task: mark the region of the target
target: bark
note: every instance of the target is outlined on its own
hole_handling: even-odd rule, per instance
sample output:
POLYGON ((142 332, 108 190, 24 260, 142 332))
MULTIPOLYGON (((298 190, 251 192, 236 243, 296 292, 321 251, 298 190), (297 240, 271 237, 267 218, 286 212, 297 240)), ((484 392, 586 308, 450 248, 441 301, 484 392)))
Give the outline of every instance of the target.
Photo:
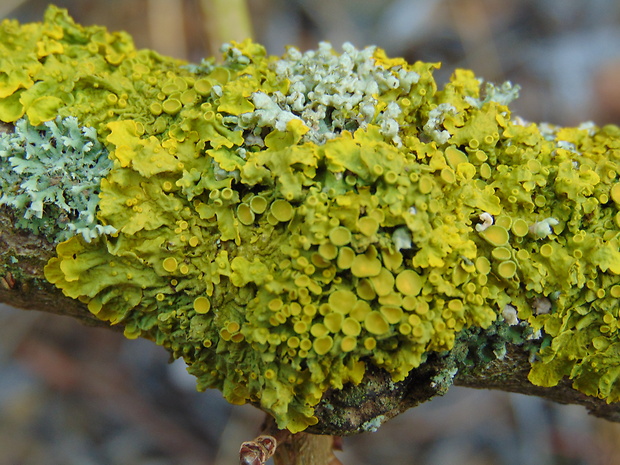
MULTIPOLYGON (((314 434, 338 436, 373 430, 389 419, 438 395, 442 395, 451 384, 482 389, 494 389, 537 396, 561 403, 583 405, 591 414, 611 421, 620 422, 620 404, 608 404, 603 400, 585 395, 573 389, 569 379, 550 389, 532 385, 527 378, 530 367, 529 354, 521 345, 507 344, 505 355, 488 363, 455 366, 448 356, 431 354, 426 362, 411 372, 405 380, 394 383, 386 372, 369 366, 367 374, 361 384, 327 392, 315 411, 320 422, 303 433, 280 440, 281 448, 275 457, 277 465, 310 463, 328 465, 332 459, 333 437, 315 438, 314 434), (456 373, 453 379, 446 379, 446 373, 456 373), (310 462, 309 455, 315 454, 310 462)), ((60 291, 46 281, 43 274, 43 267, 54 254, 54 246, 44 238, 15 228, 11 211, 0 207, 0 302, 26 310, 37 310, 75 318, 88 325, 120 330, 119 324, 114 327, 95 319, 81 302, 64 296, 60 291)))
POLYGON ((342 465, 340 461, 333 455, 334 443, 335 440, 333 436, 325 435, 316 435, 304 433, 298 433, 290 436, 290 439, 278 448, 274 456, 274 465, 302 465, 306 464, 329 465, 342 465))
POLYGON ((0 207, 0 302, 23 310, 38 310, 46 312, 75 318, 88 325, 102 327, 111 328, 109 324, 96 319, 81 302, 65 296, 54 286, 45 280, 43 269, 47 262, 55 253, 55 247, 42 236, 38 236, 14 227, 14 218, 11 211, 4 207, 0 207))

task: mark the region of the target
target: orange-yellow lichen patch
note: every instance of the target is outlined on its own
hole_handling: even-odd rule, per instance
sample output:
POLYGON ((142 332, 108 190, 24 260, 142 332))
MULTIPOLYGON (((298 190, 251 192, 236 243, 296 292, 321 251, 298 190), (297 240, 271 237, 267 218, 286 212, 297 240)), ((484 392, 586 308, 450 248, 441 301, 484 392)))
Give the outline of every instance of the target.
POLYGON ((370 311, 366 316, 364 320, 364 326, 367 331, 371 334, 376 335, 383 335, 389 331, 390 326, 387 320, 383 314, 377 311, 370 311))
POLYGON ((500 276, 506 279, 512 278, 517 270, 517 266, 515 262, 511 260, 505 261, 499 264, 497 269, 500 276))
POLYGON ((195 311, 200 314, 204 314, 209 312, 210 308, 211 308, 209 299, 205 297, 197 297, 194 301, 193 306, 195 311))
POLYGON ((101 183, 97 218, 117 231, 87 245, 76 236, 57 246, 57 255, 46 267, 46 278, 69 296, 81 299, 98 318, 125 326, 127 337, 146 336, 186 360, 201 389, 218 388, 231 403, 254 402, 273 415, 279 427, 298 432, 317 422, 313 411, 326 389, 360 381, 367 363, 387 370, 396 382, 421 363, 426 352, 450 350, 463 328, 487 328, 508 304, 517 310, 519 318, 552 339, 540 353, 530 377, 538 385, 552 385, 568 375, 582 391, 614 401, 620 398, 614 375, 618 362, 617 304, 620 267, 620 219, 617 181, 620 132, 617 128, 542 128, 513 121, 500 88, 484 88, 471 72, 459 71, 439 90, 431 74, 436 65, 388 59, 381 50, 358 51, 347 45, 341 56, 323 44, 321 53, 303 54, 292 49, 282 57, 268 57, 262 47, 249 41, 225 45, 223 64, 186 65, 147 51, 136 51, 127 36, 75 25, 62 10, 51 8, 43 25, 0 24, 0 54, 11 69, 0 71, 0 120, 11 123, 24 115, 37 123, 55 114, 70 115, 94 129, 109 149, 114 167, 101 183))
POLYGON ((354 293, 350 291, 346 290, 338 290, 330 293, 328 300, 331 310, 341 314, 345 314, 349 313, 354 305, 357 301, 357 299, 354 293))
POLYGON ((509 237, 508 231, 504 227, 497 225, 493 225, 480 233, 482 237, 486 240, 491 244, 497 247, 503 246, 507 244, 509 237))
POLYGON ((376 253, 371 250, 367 252, 368 253, 355 255, 350 266, 352 274, 358 278, 377 276, 381 273, 382 268, 380 260, 376 257, 376 253))
POLYGON ((357 340, 355 337, 349 336, 345 336, 341 341, 340 349, 344 352, 349 352, 354 351, 357 345, 357 340))
POLYGON ((413 270, 404 270, 398 274, 395 279, 396 288, 403 294, 409 296, 415 296, 419 294, 422 288, 423 282, 421 276, 413 270))
POLYGON ((611 198, 615 203, 620 205, 620 183, 616 183, 611 187, 610 192, 610 196, 611 198))
POLYGON ((345 335, 350 336, 358 336, 361 331, 361 326, 358 320, 352 317, 348 317, 343 321, 342 326, 342 331, 345 335))
POLYGON ((395 280, 393 274, 385 268, 381 268, 380 272, 375 276, 370 277, 369 280, 372 284, 375 292, 378 296, 387 296, 392 292, 394 285, 395 280))
POLYGON ((293 217, 294 209, 288 201, 279 199, 272 203, 270 211, 278 221, 283 222, 289 221, 293 217))
POLYGON ((332 243, 336 246, 343 246, 348 244, 351 240, 351 234, 350 230, 344 227, 339 226, 331 230, 329 234, 329 238, 332 243))
POLYGON ((176 271, 178 266, 178 263, 176 258, 172 257, 168 257, 162 262, 162 266, 164 270, 170 273, 172 273, 176 271))

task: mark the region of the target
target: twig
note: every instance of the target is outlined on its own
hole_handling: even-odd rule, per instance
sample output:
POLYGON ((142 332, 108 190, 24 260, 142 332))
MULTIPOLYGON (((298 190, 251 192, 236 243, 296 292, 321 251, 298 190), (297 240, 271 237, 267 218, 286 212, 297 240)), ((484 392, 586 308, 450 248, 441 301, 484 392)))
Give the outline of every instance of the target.
POLYGON ((293 434, 286 430, 279 430, 269 415, 263 424, 260 435, 253 440, 242 443, 240 450, 240 465, 263 465, 273 456, 275 465, 343 465, 333 454, 334 449, 341 450, 341 443, 340 438, 327 435, 316 435, 305 433, 299 433, 293 434))

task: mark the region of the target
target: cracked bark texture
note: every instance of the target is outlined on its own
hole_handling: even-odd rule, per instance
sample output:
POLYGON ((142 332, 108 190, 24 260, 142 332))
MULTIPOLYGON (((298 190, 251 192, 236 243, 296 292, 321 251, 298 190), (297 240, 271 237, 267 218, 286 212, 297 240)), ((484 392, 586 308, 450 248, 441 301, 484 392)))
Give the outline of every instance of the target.
MULTIPOLYGON (((315 410, 319 423, 308 429, 307 433, 339 436, 374 430, 386 421, 405 411, 444 393, 451 382, 445 382, 447 373, 453 373, 454 367, 459 369, 452 381, 456 385, 481 389, 494 389, 542 397, 559 403, 583 405, 592 415, 620 423, 620 404, 608 404, 603 400, 585 395, 573 389, 569 380, 565 380, 553 388, 544 388, 532 385, 526 378, 530 368, 529 355, 521 346, 508 344, 505 356, 487 363, 471 366, 448 366, 448 357, 431 354, 425 363, 410 372, 405 380, 395 383, 385 371, 370 366, 361 384, 357 385, 347 385, 341 390, 328 391, 315 410)), ((46 281, 43 274, 43 267, 54 254, 54 247, 46 239, 15 228, 11 211, 0 207, 0 302, 25 310, 36 310, 75 318, 85 324, 115 330, 122 330, 119 325, 114 327, 93 317, 85 305, 78 301, 64 296, 62 292, 46 281)))

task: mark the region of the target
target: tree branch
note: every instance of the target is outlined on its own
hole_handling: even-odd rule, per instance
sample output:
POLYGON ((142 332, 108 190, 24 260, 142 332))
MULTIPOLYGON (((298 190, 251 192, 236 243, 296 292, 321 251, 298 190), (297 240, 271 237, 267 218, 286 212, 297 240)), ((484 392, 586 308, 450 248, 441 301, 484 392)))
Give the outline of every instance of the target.
POLYGON ((609 404, 605 400, 584 394, 573 388, 570 380, 565 379, 556 386, 551 388, 536 386, 529 382, 527 378, 531 366, 528 359, 528 355, 518 346, 509 346, 505 358, 493 361, 483 369, 479 366, 469 371, 464 370, 455 377, 454 384, 460 386, 481 389, 491 389, 541 397, 558 403, 580 405, 584 406, 591 415, 615 422, 620 422, 620 404, 616 403, 609 404))
MULTIPOLYGON (((316 414, 320 419, 319 423, 306 431, 314 433, 344 435, 372 431, 386 421, 447 391, 447 385, 437 381, 445 371, 449 369, 447 356, 441 357, 433 355, 417 369, 412 370, 407 378, 402 382, 394 383, 386 372, 377 368, 369 369, 361 384, 356 386, 348 385, 342 390, 333 390, 326 393, 316 410, 316 414)), ((536 396, 564 404, 582 405, 593 415, 611 421, 620 422, 620 404, 609 404, 604 400, 586 395, 574 389, 569 380, 564 380, 554 387, 548 388, 536 386, 528 381, 528 374, 531 368, 528 354, 520 345, 508 345, 505 355, 488 363, 470 367, 461 366, 453 381, 454 385, 479 389, 491 389, 536 396)))
MULTIPOLYGON (((426 363, 414 370, 403 382, 393 383, 389 374, 370 365, 362 383, 356 386, 348 384, 341 390, 329 390, 315 410, 320 422, 303 433, 291 434, 285 431, 278 431, 270 418, 263 429, 263 434, 271 434, 278 440, 274 458, 276 465, 292 465, 308 463, 319 465, 336 465, 340 461, 333 455, 334 437, 374 430, 381 424, 405 411, 444 393, 448 389, 445 384, 437 383, 437 378, 448 369, 448 357, 430 356, 426 363)), ((43 278, 43 267, 54 254, 54 247, 44 238, 14 228, 12 211, 0 207, 0 302, 26 310, 37 310, 74 318, 87 325, 122 331, 121 325, 112 326, 93 317, 84 304, 63 295, 61 291, 50 284, 43 278)), ((570 381, 565 380, 552 388, 544 388, 532 385, 526 378, 530 369, 529 354, 520 345, 508 345, 504 358, 471 367, 460 367, 453 380, 455 385, 481 389, 494 389, 542 397, 559 403, 583 405, 592 415, 620 423, 620 405, 608 404, 603 400, 588 396, 572 388, 570 381)), ((255 449, 242 447, 241 465, 257 465, 265 463, 248 461, 255 449)))
POLYGON ((292 434, 288 431, 278 429, 273 419, 268 414, 261 428, 261 434, 254 440, 242 443, 240 450, 240 465, 264 465, 269 458, 273 457, 275 465, 302 465, 306 464, 323 465, 342 465, 332 451, 340 449, 340 438, 328 435, 317 435, 305 433, 292 434))
POLYGON ((14 216, 9 208, 0 206, 0 302, 25 310, 37 310, 49 313, 68 316, 76 319, 87 325, 117 330, 123 330, 120 326, 112 327, 107 323, 97 319, 89 312, 85 304, 65 296, 61 291, 50 283, 44 278, 43 269, 48 260, 55 255, 55 248, 45 238, 14 227, 14 216))
MULTIPOLYGON (((394 383, 388 373, 370 365, 362 382, 358 385, 347 385, 341 390, 329 390, 315 410, 319 423, 308 429, 309 433, 341 436, 372 430, 401 413, 446 392, 449 384, 436 381, 444 374, 454 367, 448 356, 431 355, 426 362, 416 369, 402 382, 394 383)), ((0 302, 25 310, 35 310, 72 317, 87 325, 122 331, 122 326, 112 326, 93 317, 85 305, 78 301, 64 296, 62 292, 47 282, 43 276, 43 267, 54 254, 54 247, 43 238, 13 227, 13 217, 9 209, 0 208, 0 268, 2 272, 0 282, 0 302)), ((607 403, 603 400, 583 394, 572 388, 570 380, 565 380, 553 388, 543 388, 529 383, 527 376, 530 369, 529 354, 521 345, 509 345, 503 358, 469 367, 460 365, 453 381, 455 385, 480 389, 493 389, 537 396, 561 403, 583 405, 592 415, 620 423, 620 405, 607 403)), ((460 350, 457 345, 452 352, 460 350)))
MULTIPOLYGON (((40 96, 30 77, 14 85, 13 96, 4 98, 4 121, 14 121, 25 112, 30 120, 21 130, 32 138, 10 140, 14 153, 31 146, 58 149, 52 161, 81 159, 71 151, 98 146, 90 162, 71 168, 76 177, 100 161, 115 162, 99 196, 89 184, 39 185, 28 180, 48 177, 50 164, 39 163, 32 177, 5 184, 3 197, 26 186, 36 199, 19 192, 9 205, 31 204, 24 218, 0 208, 0 301, 16 307, 70 316, 90 325, 120 329, 95 319, 88 307, 104 320, 125 322, 127 336, 152 338, 189 363, 202 388, 218 387, 232 403, 255 402, 276 416, 280 427, 305 433, 265 432, 276 440, 275 464, 334 464, 332 437, 374 430, 390 418, 446 392, 452 384, 522 393, 585 406, 594 415, 620 422, 619 406, 578 392, 562 377, 571 375, 584 391, 617 401, 620 276, 618 163, 618 128, 539 129, 511 118, 506 105, 517 93, 512 85, 484 87, 471 73, 461 71, 437 93, 431 64, 417 63, 408 68, 377 51, 359 52, 349 48, 341 62, 323 47, 321 67, 303 64, 315 55, 288 54, 306 77, 325 67, 330 80, 366 83, 350 69, 373 69, 372 79, 387 83, 382 96, 370 90, 366 103, 349 102, 350 90, 338 89, 319 122, 315 107, 324 100, 294 103, 301 118, 271 99, 292 68, 271 69, 262 47, 249 43, 227 48, 225 66, 216 69, 208 62, 188 68, 173 60, 147 54, 117 65, 135 52, 129 40, 118 35, 84 46, 80 29, 61 11, 51 8, 47 19, 71 30, 64 43, 50 41, 54 34, 42 34, 36 50, 90 58, 100 69, 94 84, 92 68, 84 65, 74 79, 50 70, 50 93, 67 92, 65 100, 55 95, 40 96), (41 219, 46 186, 58 191, 92 195, 101 223, 63 243, 46 276, 67 292, 90 303, 67 298, 44 278, 44 267, 56 253, 52 239, 15 229, 16 221, 54 220, 61 233, 79 230, 59 217, 41 219), (71 116, 46 128, 71 135, 38 142, 38 125, 54 116, 63 101, 98 100, 81 92, 92 85, 106 93, 96 118, 80 104, 62 111, 71 116), (538 354, 545 365, 534 379, 530 359, 544 340, 530 337, 543 331, 553 341, 538 354), (92 125, 118 114, 124 119, 108 122, 104 137, 92 125), (148 125, 132 119, 130 111, 148 112, 148 125), (360 382, 325 392, 325 388, 363 377, 360 382), (244 138, 247 123, 261 129, 244 138), (79 87, 65 90, 64 81, 80 82, 79 87), (86 243, 99 233, 110 236, 98 242, 86 243), (554 388, 535 387, 527 377, 554 388), (323 223, 308 227, 318 215, 323 223), (138 99, 143 105, 126 111, 138 99)), ((258 438, 242 450, 252 465, 263 463, 272 450, 271 438, 258 438)), ((77 61, 72 58, 60 67, 70 77, 77 61)), ((26 166, 27 154, 10 163, 26 166)))

